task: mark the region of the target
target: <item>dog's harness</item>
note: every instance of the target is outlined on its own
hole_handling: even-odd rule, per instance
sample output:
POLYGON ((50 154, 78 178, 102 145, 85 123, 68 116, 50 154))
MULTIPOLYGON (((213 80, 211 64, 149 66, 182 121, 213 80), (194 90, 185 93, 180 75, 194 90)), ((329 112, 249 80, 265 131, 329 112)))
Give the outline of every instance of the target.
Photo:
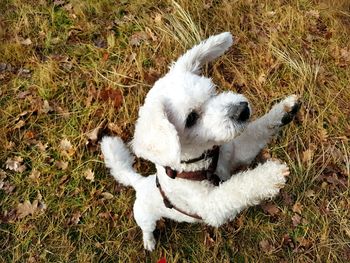
MULTIPOLYGON (((184 161, 181 161, 181 163, 191 164, 202 160, 211 158, 212 160, 208 168, 209 169, 204 170, 184 172, 179 172, 170 168, 171 167, 165 167, 165 171, 168 176, 173 179, 178 178, 196 181, 200 181, 207 180, 213 184, 213 185, 218 186, 221 181, 219 177, 215 174, 215 172, 218 162, 220 147, 215 145, 212 149, 205 152, 200 156, 196 158, 184 161)), ((160 184, 157 175, 156 178, 156 185, 160 192, 162 196, 164 204, 167 208, 171 209, 173 208, 178 211, 186 215, 200 220, 203 219, 199 215, 195 214, 191 214, 186 212, 172 204, 166 195, 162 188, 160 184)))

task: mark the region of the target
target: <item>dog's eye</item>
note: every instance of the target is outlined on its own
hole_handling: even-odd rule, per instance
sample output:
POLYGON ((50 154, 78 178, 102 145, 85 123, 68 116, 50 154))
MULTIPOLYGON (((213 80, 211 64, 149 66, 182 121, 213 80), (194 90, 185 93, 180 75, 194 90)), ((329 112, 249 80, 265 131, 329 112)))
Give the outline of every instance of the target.
POLYGON ((192 111, 187 117, 185 127, 188 128, 192 127, 197 121, 199 117, 198 113, 194 111, 192 111))

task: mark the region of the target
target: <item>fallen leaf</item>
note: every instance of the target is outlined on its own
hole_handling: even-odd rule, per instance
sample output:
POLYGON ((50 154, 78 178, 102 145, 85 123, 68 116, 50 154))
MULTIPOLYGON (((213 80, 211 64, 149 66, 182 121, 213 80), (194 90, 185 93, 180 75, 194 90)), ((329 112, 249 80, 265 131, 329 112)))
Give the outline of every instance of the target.
POLYGON ((109 58, 109 53, 107 52, 105 52, 102 57, 102 61, 106 62, 109 58))
POLYGON ((307 11, 306 14, 307 16, 312 17, 318 19, 319 17, 319 11, 317 10, 309 10, 311 11, 307 11))
POLYGON ((24 45, 28 46, 32 44, 32 42, 30 38, 27 38, 23 40, 22 39, 21 44, 24 45))
POLYGON ((161 219, 157 221, 156 226, 157 229, 160 230, 165 230, 166 228, 166 226, 164 218, 161 218, 161 219))
POLYGON ((292 218, 292 223, 294 227, 298 226, 301 222, 302 218, 300 215, 296 214, 294 214, 292 218))
POLYGON ((30 140, 34 138, 35 138, 35 132, 31 130, 29 130, 25 132, 23 138, 24 136, 24 139, 30 140))
POLYGON ((111 214, 108 212, 102 212, 98 214, 99 219, 100 218, 107 219, 111 218, 111 214))
POLYGON ((322 142, 326 142, 327 141, 329 136, 327 130, 323 128, 322 127, 319 131, 319 134, 318 135, 320 139, 322 142))
POLYGON ((72 217, 68 220, 68 224, 71 225, 77 225, 80 221, 82 215, 81 214, 78 210, 77 212, 73 213, 72 217))
POLYGON ((31 202, 27 200, 22 203, 19 203, 17 207, 17 217, 20 219, 25 217, 29 215, 33 215, 37 209, 38 201, 36 200, 31 203, 31 202))
POLYGON ((19 99, 24 99, 29 95, 31 95, 31 92, 27 90, 28 91, 22 91, 18 93, 16 97, 19 99))
POLYGON ((30 78, 32 74, 31 75, 31 70, 29 69, 24 68, 20 68, 17 73, 19 77, 20 76, 26 78, 30 78))
POLYGON ((69 157, 73 155, 75 152, 75 151, 71 143, 68 139, 67 140, 66 138, 61 140, 60 145, 61 153, 69 157))
POLYGON ((107 48, 108 46, 108 44, 106 40, 103 36, 98 36, 93 40, 93 44, 94 43, 96 47, 103 49, 107 48))
POLYGON ((50 106, 48 101, 46 100, 44 100, 43 106, 41 110, 41 112, 46 113, 46 114, 53 111, 53 108, 50 106))
POLYGON ((70 141, 68 139, 65 139, 61 140, 60 144, 60 148, 64 151, 70 151, 72 149, 72 145, 70 141))
POLYGON ((347 66, 349 64, 350 60, 350 51, 347 49, 343 48, 341 49, 340 50, 340 62, 341 60, 340 65, 343 66, 347 66))
POLYGON ((155 23, 160 24, 162 23, 162 14, 158 13, 156 14, 154 19, 155 23))
POLYGON ((315 152, 311 149, 309 149, 305 150, 302 154, 302 161, 304 164, 308 163, 312 160, 314 153, 315 152))
POLYGON ((261 206, 264 212, 270 215, 271 216, 275 217, 276 216, 280 213, 280 210, 275 204, 271 203, 264 203, 266 204, 262 204, 261 206))
POLYGON ((350 245, 344 245, 343 253, 342 253, 344 260, 344 262, 350 262, 350 245))
POLYGON ((275 247, 273 245, 272 246, 268 240, 263 240, 259 242, 259 245, 262 251, 266 253, 269 253, 273 251, 274 249, 275 251, 275 247))
POLYGON ((37 180, 39 179, 41 174, 38 170, 35 169, 34 168, 29 176, 29 178, 33 180, 37 180))
POLYGON ((11 194, 14 190, 15 189, 15 185, 13 185, 8 181, 6 181, 0 180, 0 189, 4 190, 6 194, 11 194))
POLYGON ((303 205, 299 202, 296 202, 293 206, 292 211, 299 214, 300 216, 301 214, 303 209, 303 205))
POLYGON ((312 245, 313 244, 312 240, 304 238, 305 237, 299 237, 295 240, 297 240, 299 247, 304 247, 302 248, 309 249, 312 245))
POLYGON ((5 144, 5 146, 4 146, 6 150, 12 150, 14 148, 15 144, 13 141, 8 141, 10 142, 6 141, 5 144))
POLYGON ((205 233, 204 242, 205 246, 209 248, 214 246, 215 244, 215 235, 211 229, 207 228, 206 232, 205 233))
POLYGON ((0 189, 2 189, 7 194, 11 194, 15 188, 15 186, 10 183, 10 182, 6 180, 7 176, 6 172, 0 169, 0 189))
POLYGON ((66 170, 68 167, 68 162, 60 161, 56 161, 55 164, 56 167, 62 170, 66 170))
POLYGON ((235 222, 235 226, 238 230, 239 229, 243 227, 245 222, 245 218, 243 214, 241 215, 237 217, 236 217, 235 222))
POLYGON ((151 40, 155 42, 156 41, 159 39, 157 37, 152 30, 148 27, 146 27, 145 30, 151 40))
POLYGON ((135 33, 130 37, 129 42, 132 46, 138 46, 143 42, 147 40, 148 40, 148 36, 146 32, 137 32, 135 33))
POLYGON ((107 102, 112 102, 113 104, 116 109, 120 107, 121 106, 123 101, 123 97, 121 92, 119 89, 105 88, 101 90, 98 96, 98 98, 100 101, 107 102))
POLYGON ((113 199, 114 196, 110 193, 108 192, 105 192, 101 193, 101 195, 103 198, 104 199, 108 200, 113 199))
POLYGON ((23 120, 19 120, 15 125, 13 128, 14 129, 20 129, 21 128, 25 125, 25 121, 23 120))
POLYGON ((108 123, 107 127, 109 131, 110 131, 114 134, 118 134, 119 136, 122 132, 122 130, 120 126, 120 125, 113 123, 108 123))
POLYGON ((4 170, 0 169, 0 180, 5 179, 7 176, 7 174, 4 170))
POLYGON ((264 84, 266 81, 266 74, 265 73, 261 73, 258 78, 258 83, 260 84, 264 84))
POLYGON ((284 234, 282 238, 282 244, 283 246, 287 246, 293 248, 294 248, 294 246, 293 239, 291 238, 289 234, 284 234))
POLYGON ((25 164, 21 164, 23 163, 23 158, 18 156, 17 156, 13 158, 8 158, 5 163, 5 167, 10 170, 21 173, 25 171, 26 169, 26 168, 25 164))
POLYGON ((65 4, 65 0, 54 0, 53 3, 56 7, 57 6, 64 5, 65 4))
POLYGON ((38 212, 42 211, 46 209, 46 205, 43 202, 39 201, 41 200, 35 199, 32 204, 29 200, 24 201, 23 203, 19 203, 17 206, 16 211, 17 218, 21 219, 29 215, 33 215, 37 212, 38 212))
POLYGON ((152 85, 159 79, 160 75, 160 73, 154 69, 152 68, 144 72, 143 76, 144 80, 144 82, 150 85, 152 85))
POLYGON ((60 179, 59 184, 60 186, 64 185, 69 179, 69 176, 67 175, 65 175, 60 179))
POLYGON ((62 106, 58 106, 54 109, 56 109, 57 113, 61 115, 62 116, 64 117, 62 118, 68 119, 70 116, 70 112, 65 108, 60 107, 62 106))
POLYGON ((94 171, 93 173, 91 169, 87 169, 84 173, 84 177, 88 180, 92 182, 94 182, 94 171))
POLYGON ((36 146, 41 152, 45 152, 47 147, 48 147, 48 143, 43 144, 40 140, 36 145, 36 146))
POLYGON ((101 133, 106 124, 106 120, 104 120, 94 129, 86 134, 86 135, 88 139, 87 145, 91 144, 95 144, 100 138, 101 133))
POLYGON ((288 193, 283 189, 281 191, 281 195, 284 203, 285 205, 290 206, 293 204, 293 200, 290 194, 288 193))
POLYGON ((309 198, 311 198, 315 196, 315 194, 314 190, 308 190, 305 192, 305 196, 309 198))
POLYGON ((73 5, 70 3, 66 4, 63 6, 63 9, 67 11, 71 11, 73 9, 73 5))

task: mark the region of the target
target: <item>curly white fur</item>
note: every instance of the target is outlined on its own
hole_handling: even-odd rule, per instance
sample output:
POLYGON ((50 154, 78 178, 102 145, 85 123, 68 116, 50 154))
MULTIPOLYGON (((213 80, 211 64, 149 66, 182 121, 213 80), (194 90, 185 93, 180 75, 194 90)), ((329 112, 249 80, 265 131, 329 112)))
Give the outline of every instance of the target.
POLYGON ((289 114, 298 103, 297 97, 292 95, 276 105, 264 116, 248 124, 246 120, 251 109, 247 99, 242 95, 231 92, 217 93, 211 79, 199 75, 203 64, 212 60, 223 54, 232 45, 232 35, 226 32, 209 38, 194 47, 182 56, 172 66, 168 74, 158 80, 148 94, 143 105, 140 109, 131 146, 136 155, 156 163, 157 173, 147 177, 142 177, 131 168, 133 159, 120 138, 104 137, 101 144, 106 164, 117 181, 136 188, 136 200, 134 206, 134 216, 143 233, 144 248, 152 251, 156 245, 153 235, 157 220, 164 217, 178 221, 197 222, 200 221, 165 206, 161 194, 156 186, 155 179, 157 174, 163 190, 171 202, 186 212, 201 216, 204 222, 213 226, 219 226, 229 220, 246 207, 257 204, 263 199, 275 197, 285 182, 285 177, 289 172, 288 167, 280 162, 271 160, 259 165, 254 169, 241 172, 232 176, 231 171, 238 166, 249 164, 261 150, 279 130, 283 123, 284 117, 289 114), (190 164, 181 163, 181 160, 188 160, 199 156, 215 145, 221 145, 218 165, 216 173, 224 182, 217 187, 206 181, 192 181, 178 178, 172 179, 166 175, 164 167, 168 166, 178 171, 194 171, 208 168, 211 160, 203 160, 190 164), (194 111, 195 121, 189 117, 194 111))

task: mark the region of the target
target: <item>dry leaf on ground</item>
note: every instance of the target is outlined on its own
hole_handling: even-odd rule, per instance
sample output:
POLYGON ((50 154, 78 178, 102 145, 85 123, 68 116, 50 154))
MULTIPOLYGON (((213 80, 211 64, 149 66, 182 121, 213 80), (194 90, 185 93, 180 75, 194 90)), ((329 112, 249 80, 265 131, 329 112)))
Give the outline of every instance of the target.
POLYGON ((295 228, 297 226, 301 223, 302 217, 300 215, 296 214, 294 214, 292 218, 292 224, 295 228))
POLYGON ((29 215, 33 215, 38 212, 42 211, 46 209, 46 205, 42 202, 38 200, 34 200, 32 204, 29 200, 27 200, 22 203, 20 203, 17 205, 16 214, 19 219, 23 218, 29 215))
POLYGON ((105 192, 101 193, 101 195, 103 198, 104 199, 108 200, 113 199, 114 196, 110 193, 108 192, 105 192))
POLYGON ((78 210, 77 212, 73 213, 72 217, 70 219, 69 217, 68 224, 71 225, 77 225, 80 221, 82 215, 81 214, 78 210))
POLYGON ((274 217, 275 216, 279 215, 280 211, 280 210, 275 204, 271 203, 265 203, 261 205, 262 208, 265 213, 269 214, 269 215, 274 217))
POLYGON ((259 242, 259 245, 262 251, 266 253, 269 253, 273 251, 274 249, 275 251, 275 247, 271 244, 270 243, 268 240, 263 240, 259 242))
POLYGON ((46 100, 44 100, 43 107, 42 105, 41 112, 48 114, 47 113, 54 111, 52 110, 54 109, 50 106, 48 101, 46 100))
POLYGON ((311 149, 309 149, 305 150, 302 154, 302 162, 305 164, 311 161, 313 157, 314 153, 315 152, 311 149))
POLYGON ((296 202, 293 206, 292 211, 299 214, 300 216, 301 214, 303 209, 303 205, 299 202, 296 202))
POLYGON ((41 174, 38 170, 35 169, 34 168, 29 176, 29 178, 33 180, 37 180, 39 179, 41 174))
POLYGON ((87 138, 88 138, 87 145, 91 144, 95 144, 100 138, 102 131, 106 124, 106 120, 104 120, 95 128, 91 131, 86 134, 87 138))
POLYGON ((88 180, 92 182, 94 182, 94 173, 91 169, 87 169, 86 171, 85 169, 84 176, 87 180, 88 180))
POLYGON ((105 88, 103 89, 102 89, 98 95, 98 99, 103 102, 107 102, 109 101, 113 103, 115 109, 119 108, 122 104, 123 102, 123 96, 120 90, 119 89, 105 88))
POLYGON ((21 128, 26 124, 24 120, 20 120, 14 125, 13 129, 20 129, 21 128))
POLYGON ((64 138, 66 139, 61 140, 60 145, 61 152, 62 154, 67 156, 70 157, 73 155, 74 155, 75 151, 71 143, 68 139, 64 138))
POLYGON ((147 38, 149 38, 147 33, 145 32, 137 32, 135 33, 130 37, 129 42, 132 46, 138 46, 143 42, 147 40, 149 39, 147 38))
POLYGON ((27 38, 21 41, 22 46, 23 45, 28 46, 32 44, 32 42, 30 38, 27 38))
POLYGON ((25 171, 26 169, 26 168, 25 164, 21 164, 23 163, 23 158, 18 156, 17 156, 13 158, 8 158, 5 163, 6 166, 5 167, 10 170, 21 173, 25 171))
POLYGON ((62 170, 66 170, 68 167, 68 162, 60 161, 56 161, 55 164, 56 167, 62 170))

